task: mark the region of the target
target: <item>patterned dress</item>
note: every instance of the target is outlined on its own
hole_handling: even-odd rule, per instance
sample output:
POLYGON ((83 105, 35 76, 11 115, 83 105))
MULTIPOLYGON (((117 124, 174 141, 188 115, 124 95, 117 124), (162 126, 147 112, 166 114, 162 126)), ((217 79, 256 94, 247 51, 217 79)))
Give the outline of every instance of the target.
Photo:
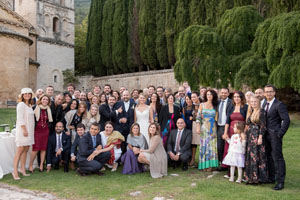
POLYGON ((204 104, 202 104, 202 113, 199 113, 198 111, 197 122, 200 123, 201 121, 201 128, 199 154, 199 162, 198 169, 201 169, 200 170, 212 167, 218 167, 219 164, 217 152, 217 131, 215 118, 216 114, 216 110, 214 109, 205 109, 204 104))
POLYGON ((253 123, 250 119, 250 117, 248 118, 246 123, 249 127, 248 131, 246 132, 247 138, 247 142, 245 158, 245 165, 244 174, 246 182, 252 184, 261 183, 266 182, 267 178, 267 168, 266 163, 267 159, 266 156, 264 136, 266 129, 266 115, 265 111, 261 108, 260 114, 260 118, 258 123, 253 123), (263 135, 263 141, 262 145, 257 145, 257 142, 259 135, 263 135))

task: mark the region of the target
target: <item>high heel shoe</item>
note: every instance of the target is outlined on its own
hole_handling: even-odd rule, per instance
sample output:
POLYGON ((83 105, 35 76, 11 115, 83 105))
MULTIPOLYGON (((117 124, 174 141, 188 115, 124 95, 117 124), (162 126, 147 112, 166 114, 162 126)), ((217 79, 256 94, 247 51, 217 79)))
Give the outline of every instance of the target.
POLYGON ((32 173, 30 174, 34 173, 34 169, 32 169, 34 168, 30 169, 30 166, 28 169, 29 173, 32 173))
POLYGON ((43 169, 39 169, 39 172, 43 172, 45 170, 43 169))
POLYGON ((27 177, 31 175, 30 174, 26 174, 26 170, 25 172, 20 172, 22 175, 23 176, 27 177))
POLYGON ((113 167, 111 171, 113 172, 117 170, 118 164, 119 163, 115 163, 114 162, 113 167))
POLYGON ((22 178, 18 177, 15 177, 14 173, 12 173, 13 179, 16 180, 20 180, 22 178))

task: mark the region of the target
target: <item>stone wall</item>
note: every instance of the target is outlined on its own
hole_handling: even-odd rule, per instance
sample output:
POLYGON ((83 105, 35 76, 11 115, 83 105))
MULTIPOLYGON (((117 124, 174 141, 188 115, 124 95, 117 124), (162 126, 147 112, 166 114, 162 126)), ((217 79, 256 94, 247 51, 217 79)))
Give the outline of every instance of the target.
POLYGON ((37 46, 37 58, 40 65, 38 69, 37 80, 37 88, 45 89, 48 85, 52 85, 55 91, 63 91, 63 80, 62 71, 66 69, 74 69, 74 48, 65 46, 61 46, 54 44, 52 44, 45 42, 38 41, 37 46))
POLYGON ((169 87, 174 91, 178 91, 179 84, 174 77, 174 73, 172 69, 166 70, 159 70, 144 72, 131 73, 118 75, 108 76, 103 77, 83 76, 78 77, 80 83, 78 86, 79 89, 86 91, 90 91, 95 84, 100 85, 102 89, 105 84, 111 84, 112 88, 118 90, 122 86, 124 86, 130 90, 135 89, 141 89, 145 88, 150 85, 158 86, 169 87))

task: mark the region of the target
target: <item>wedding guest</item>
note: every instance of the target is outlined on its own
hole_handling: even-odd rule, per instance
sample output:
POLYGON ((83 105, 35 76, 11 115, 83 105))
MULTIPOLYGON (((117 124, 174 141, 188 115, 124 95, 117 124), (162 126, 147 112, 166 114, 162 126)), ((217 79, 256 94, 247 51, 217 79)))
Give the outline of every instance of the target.
POLYGON ((146 103, 146 98, 144 94, 142 93, 140 94, 139 95, 139 104, 135 107, 134 118, 134 122, 138 123, 140 126, 140 132, 144 135, 146 139, 148 144, 149 144, 149 140, 148 129, 150 123, 153 122, 153 113, 149 106, 146 103))
POLYGON ((123 86, 121 86, 119 90, 121 97, 123 96, 123 93, 126 89, 127 91, 127 88, 123 86))
POLYGON ((106 96, 107 100, 108 98, 112 93, 111 85, 107 84, 105 84, 104 87, 104 92, 106 96))
POLYGON ((192 152, 191 161, 189 165, 192 166, 194 166, 195 162, 195 158, 197 146, 200 145, 200 136, 197 132, 197 125, 196 120, 198 111, 200 104, 199 93, 197 92, 192 92, 191 97, 191 99, 193 103, 193 110, 192 115, 193 119, 192 128, 192 152))
POLYGON ((99 97, 99 100, 100 106, 107 103, 107 101, 105 93, 101 93, 99 97))
POLYGON ((63 120, 63 109, 62 105, 63 101, 63 94, 60 93, 55 96, 55 98, 54 102, 51 102, 50 108, 51 110, 53 122, 50 125, 50 134, 54 133, 55 129, 55 124, 58 122, 63 120))
POLYGON ((217 142, 218 158, 220 166, 218 169, 220 171, 225 170, 227 170, 221 167, 221 166, 223 159, 224 150, 225 142, 222 137, 224 133, 227 116, 227 114, 233 105, 232 100, 228 98, 229 94, 230 93, 228 88, 222 88, 220 91, 220 100, 219 100, 217 109, 218 111, 217 130, 217 142))
POLYGON ((76 130, 77 134, 73 143, 71 147, 71 152, 70 150, 71 157, 71 161, 74 162, 76 161, 78 149, 79 147, 79 142, 80 138, 82 138, 85 133, 85 129, 86 129, 84 125, 85 124, 79 123, 76 130))
POLYGON ((120 157, 122 153, 121 146, 122 142, 126 140, 125 139, 121 134, 119 131, 114 131, 113 123, 109 121, 107 121, 104 126, 105 130, 101 132, 100 131, 102 146, 104 148, 99 151, 101 152, 105 152, 109 151, 111 156, 107 163, 108 168, 112 168, 112 172, 116 171, 118 166, 118 162, 117 162, 120 157))
POLYGON ((94 104, 92 104, 89 111, 87 113, 87 117, 83 120, 82 121, 82 122, 85 126, 86 127, 86 131, 88 131, 89 130, 91 125, 96 122, 97 123, 99 123, 100 119, 99 109, 98 105, 94 104))
POLYGON ((54 87, 50 85, 46 87, 45 94, 49 96, 51 101, 54 101, 54 87))
MULTIPOLYGON (((224 133, 222 137, 225 141, 226 140, 232 136, 234 132, 233 128, 235 123, 239 121, 243 122, 245 123, 247 111, 248 109, 248 105, 246 105, 246 102, 244 94, 240 91, 236 91, 233 95, 233 106, 229 109, 227 114, 226 115, 227 119, 226 120, 225 128, 224 129, 224 133)), ((228 151, 229 145, 228 143, 225 143, 224 147, 224 151, 223 158, 226 156, 228 151)), ((228 168, 228 166, 223 164, 222 165, 223 168, 228 168)), ((228 178, 229 178, 229 172, 228 170, 228 174, 223 177, 228 178)))
POLYGON ((176 123, 178 128, 171 131, 168 141, 167 147, 168 157, 169 162, 174 169, 177 166, 181 163, 182 163, 182 170, 184 171, 188 170, 188 164, 190 160, 192 154, 191 147, 192 137, 192 133, 190 129, 185 128, 186 123, 185 125, 184 119, 180 118, 179 118, 176 123))
POLYGON ((245 93, 246 103, 248 106, 250 103, 250 98, 255 95, 252 91, 248 91, 245 93))
POLYGON ((16 120, 16 145, 17 147, 13 163, 13 171, 12 175, 15 181, 16 180, 20 180, 19 174, 18 173, 19 163, 20 159, 21 161, 20 171, 23 176, 29 176, 29 174, 26 174, 25 164, 26 164, 27 153, 31 145, 34 144, 34 123, 35 125, 34 117, 34 113, 32 108, 33 102, 33 91, 29 88, 22 88, 20 96, 19 94, 18 102, 16 110, 17 111, 16 120))
POLYGON ((67 85, 67 90, 71 95, 71 97, 74 93, 75 89, 75 85, 71 83, 67 85))
POLYGON ((62 105, 64 113, 68 112, 66 110, 66 109, 69 104, 70 103, 72 99, 72 95, 68 92, 64 92, 63 94, 64 98, 63 104, 62 105))
POLYGON ((157 93, 154 93, 151 95, 150 108, 152 110, 153 116, 153 122, 154 122, 158 123, 159 115, 160 111, 162 106, 160 102, 160 99, 157 93))
POLYGON ((150 99, 152 95, 152 94, 156 92, 155 86, 151 85, 149 85, 148 87, 149 95, 150 99))
POLYGON ((282 151, 282 143, 283 137, 287 131, 290 124, 290 120, 288 112, 286 105, 281 102, 275 98, 276 92, 276 88, 272 85, 266 85, 264 88, 264 92, 266 97, 266 101, 263 107, 267 114, 266 125, 267 129, 266 136, 266 150, 267 154, 268 166, 269 173, 268 182, 272 183, 272 182, 276 181, 277 183, 273 189, 276 190, 281 190, 284 188, 284 184, 286 172, 286 167, 285 162, 282 151))
POLYGON ((116 97, 116 100, 117 102, 121 100, 121 96, 119 92, 119 91, 114 90, 112 93, 112 95, 116 97))
POLYGON ((136 104, 138 104, 139 92, 137 89, 134 89, 131 94, 131 98, 135 101, 136 104))
POLYGON ((78 168, 77 171, 81 176, 85 176, 89 174, 90 173, 94 173, 100 176, 104 175, 103 174, 103 173, 99 171, 108 161, 111 157, 111 155, 109 151, 104 152, 100 151, 103 149, 101 138, 101 136, 99 133, 100 129, 99 128, 99 124, 95 123, 91 125, 89 132, 86 133, 79 141, 79 147, 77 155, 78 168))
POLYGON ((191 93, 191 89, 187 81, 185 81, 183 82, 183 86, 185 89, 185 95, 189 95, 187 94, 191 95, 192 91, 191 93))
POLYGON ((175 123, 180 117, 180 108, 174 105, 174 99, 175 101, 174 95, 170 94, 167 98, 167 100, 168 104, 162 107, 162 108, 159 115, 159 122, 162 133, 163 142, 164 146, 166 146, 169 133, 172 131, 170 130, 176 129, 176 125, 175 123))
POLYGON ((40 88, 41 89, 37 89, 35 95, 35 97, 33 98, 34 106, 38 100, 40 96, 44 94, 44 90, 40 88))
POLYGON ((132 174, 139 173, 144 171, 143 167, 144 166, 137 161, 139 153, 140 155, 140 150, 148 149, 148 145, 146 139, 140 132, 140 127, 138 123, 134 123, 131 127, 130 133, 127 138, 127 142, 128 144, 126 153, 121 157, 121 162, 123 163, 123 167, 122 174, 132 174))
POLYGON ((99 97, 101 93, 101 87, 98 85, 94 85, 93 90, 93 94, 99 97))
POLYGON ((94 96, 92 92, 90 90, 87 94, 87 99, 91 104, 91 98, 94 96))
POLYGON ((165 105, 166 104, 164 94, 164 88, 162 86, 158 86, 156 90, 160 100, 160 104, 163 105, 165 105))
POLYGON ((259 88, 255 90, 255 96, 257 96, 260 101, 261 105, 261 107, 264 105, 265 101, 264 90, 261 88, 259 88))
POLYGON ((51 134, 49 137, 47 149, 47 172, 49 172, 50 171, 52 167, 57 170, 59 169, 59 163, 64 160, 64 172, 68 172, 69 170, 70 151, 71 145, 71 138, 65 134, 64 130, 64 126, 62 122, 57 122, 55 126, 55 134, 51 134))
POLYGON ((182 112, 185 102, 185 90, 184 86, 180 86, 178 89, 178 99, 181 112, 182 112))
POLYGON ((218 118, 217 108, 218 102, 218 98, 217 94, 214 90, 210 89, 205 92, 204 98, 204 103, 200 104, 197 117, 197 131, 200 136, 199 156, 199 160, 198 169, 209 172, 211 172, 214 168, 219 166, 218 156, 217 151, 217 131, 216 122, 218 118))
POLYGON ((264 138, 266 130, 266 113, 264 109, 261 109, 260 100, 255 95, 250 98, 250 105, 248 108, 247 116, 246 120, 246 124, 248 128, 246 132, 247 138, 247 145, 245 157, 245 164, 244 175, 246 184, 254 184, 265 183, 267 180, 267 160, 265 146, 265 142, 264 138))
MULTIPOLYGON (((67 113, 72 110, 77 110, 78 108, 79 102, 75 99, 71 99, 71 100, 63 111, 63 117, 65 117, 66 113, 67 113)), ((64 121, 66 120, 64 119, 63 119, 64 121)), ((65 121, 64 124, 66 124, 65 121)))
MULTIPOLYGON (((170 94, 174 94, 173 93, 171 88, 166 88, 164 91, 164 95, 165 99, 164 100, 166 103, 167 105, 167 98, 170 94)), ((175 100, 174 101, 175 103, 175 100)))
POLYGON ((100 106, 100 98, 98 96, 94 95, 93 96, 91 99, 91 100, 90 104, 93 105, 94 104, 100 106))
POLYGON ((148 88, 144 88, 142 94, 143 92, 143 94, 145 98, 145 104, 149 105, 150 104, 150 100, 149 89, 148 88))
POLYGON ((192 100, 191 101, 191 97, 189 94, 185 96, 185 103, 183 109, 183 113, 185 124, 186 125, 185 128, 192 131, 193 117, 193 112, 194 108, 192 100))
POLYGON ((150 141, 149 149, 145 150, 140 150, 140 154, 138 158, 138 162, 145 164, 150 165, 150 173, 152 178, 159 178, 165 176, 167 176, 167 155, 162 142, 160 135, 160 130, 159 125, 155 123, 151 123, 148 129, 150 141))
POLYGON ((80 100, 80 96, 81 92, 79 89, 78 89, 74 90, 74 92, 72 98, 78 100, 79 101, 80 100))
POLYGON ((115 105, 116 103, 116 97, 112 95, 109 95, 108 99, 108 103, 106 104, 101 105, 99 111, 100 109, 100 130, 103 131, 104 131, 104 127, 106 122, 109 121, 113 121, 111 122, 116 123, 118 114, 123 112, 123 110, 121 106, 115 105))
POLYGON ((202 87, 200 90, 200 102, 204 102, 205 94, 207 90, 207 88, 206 87, 202 87))
POLYGON ((53 122, 52 115, 50 107, 51 102, 50 97, 46 95, 42 95, 37 103, 37 105, 34 110, 35 118, 36 121, 34 135, 34 139, 35 141, 33 147, 32 145, 32 150, 30 158, 29 169, 30 172, 33 172, 33 163, 35 159, 38 152, 40 151, 40 163, 39 170, 41 173, 44 169, 44 162, 45 160, 48 141, 49 133, 49 123, 53 122))
POLYGON ((83 121, 85 121, 87 117, 87 106, 84 102, 80 102, 77 110, 71 110, 65 115, 66 127, 67 131, 66 132, 67 135, 71 136, 71 143, 72 141, 72 144, 75 139, 76 133, 76 129, 77 125, 83 121))

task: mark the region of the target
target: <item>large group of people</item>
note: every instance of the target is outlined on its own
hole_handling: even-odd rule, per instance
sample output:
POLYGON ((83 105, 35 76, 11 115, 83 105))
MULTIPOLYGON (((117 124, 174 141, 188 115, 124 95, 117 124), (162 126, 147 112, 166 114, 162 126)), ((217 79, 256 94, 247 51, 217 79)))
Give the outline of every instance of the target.
POLYGON ((228 88, 215 89, 203 88, 198 91, 192 91, 186 82, 173 93, 171 89, 160 86, 156 87, 151 85, 142 90, 135 89, 130 92, 126 87, 122 87, 117 90, 112 90, 111 86, 107 84, 102 88, 96 84, 91 91, 87 92, 77 90, 73 84, 69 84, 65 92, 54 95, 53 86, 48 86, 45 91, 38 89, 35 94, 30 88, 22 88, 17 107, 16 142, 17 148, 14 160, 14 170, 12 174, 15 181, 20 179, 18 168, 20 162, 20 171, 23 176, 29 176, 25 169, 26 157, 28 150, 32 146, 29 168, 29 173, 34 173, 33 163, 37 156, 39 172, 43 172, 45 165, 47 172, 64 165, 64 172, 69 172, 69 166, 83 176, 92 174, 103 175, 104 171, 110 169, 113 173, 122 164, 122 174, 134 174, 150 170, 150 174, 154 178, 162 177, 167 175, 168 166, 175 168, 180 166, 185 172, 190 167, 196 167, 200 170, 210 172, 214 170, 227 171, 225 177, 234 182, 235 168, 239 171, 236 182, 254 185, 265 183, 277 183, 273 189, 280 190, 284 188, 285 172, 285 163, 282 151, 282 139, 289 127, 290 120, 286 106, 276 98, 276 88, 271 85, 244 93, 240 91, 230 92, 228 88), (199 159, 195 158, 197 148, 199 148, 199 159))

